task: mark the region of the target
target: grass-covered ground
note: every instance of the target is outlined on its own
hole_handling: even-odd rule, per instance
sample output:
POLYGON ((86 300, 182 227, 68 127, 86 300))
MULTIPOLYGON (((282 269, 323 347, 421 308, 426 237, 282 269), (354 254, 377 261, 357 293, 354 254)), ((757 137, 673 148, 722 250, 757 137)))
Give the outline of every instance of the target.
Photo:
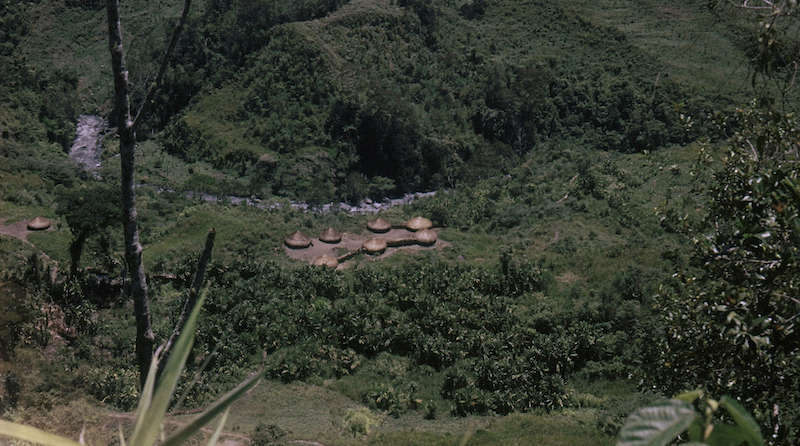
MULTIPOLYGON (((228 423, 233 434, 249 435, 259 423, 274 424, 289 438, 318 441, 324 444, 395 444, 403 439, 422 444, 450 444, 469 436, 469 444, 529 443, 560 444, 610 444, 625 414, 650 398, 638 393, 635 385, 624 381, 634 368, 622 363, 585 363, 564 376, 564 401, 553 411, 506 417, 482 414, 455 417, 458 402, 441 394, 448 366, 435 370, 394 348, 382 354, 378 344, 365 350, 351 343, 346 351, 324 341, 331 354, 347 354, 351 359, 315 359, 316 346, 284 324, 306 327, 308 315, 280 309, 285 316, 301 318, 289 323, 267 317, 259 322, 270 329, 251 340, 241 337, 253 329, 235 326, 212 328, 221 324, 241 324, 236 314, 260 315, 263 310, 241 303, 291 299, 298 305, 322 305, 326 295, 368 318, 378 309, 357 302, 369 293, 347 305, 349 287, 387 268, 420 280, 414 269, 440 275, 441 286, 461 287, 440 268, 445 265, 479 271, 490 281, 509 252, 512 265, 541 269, 540 284, 528 290, 521 280, 499 293, 518 296, 509 302, 512 316, 545 334, 551 324, 567 330, 576 317, 602 324, 591 329, 611 348, 622 339, 603 328, 607 306, 624 303, 631 316, 647 306, 653 289, 669 280, 672 269, 682 256, 681 237, 663 230, 656 207, 682 208, 697 179, 693 176, 700 147, 688 147, 644 155, 598 154, 557 151, 551 169, 532 158, 506 177, 486 180, 473 187, 440 192, 437 196, 382 213, 392 221, 403 221, 417 214, 432 217, 447 248, 422 252, 400 252, 379 261, 355 257, 344 270, 318 275, 284 253, 283 235, 300 229, 312 235, 332 226, 344 231, 361 232, 370 216, 302 213, 287 207, 267 211, 252 206, 208 203, 173 193, 142 187, 139 200, 148 270, 151 276, 155 329, 160 339, 167 335, 186 288, 158 277, 176 276, 181 282, 188 278, 210 227, 218 236, 212 264, 210 317, 201 331, 200 358, 221 347, 215 354, 230 358, 213 363, 198 389, 190 393, 189 405, 203 403, 261 364, 260 342, 274 342, 268 361, 280 361, 272 377, 294 370, 295 378, 267 382, 242 401, 228 423), (377 421, 369 436, 350 436, 344 418, 349 409, 369 408, 377 421), (275 265, 271 276, 248 273, 246 262, 275 265), (281 355, 312 361, 302 373, 281 355), (382 391, 400 405, 393 408, 374 400, 382 391), (310 277, 319 284, 308 288, 294 277, 310 277), (348 373, 324 371, 341 369, 343 363, 352 368, 348 373), (224 294, 234 298, 233 303, 222 304, 224 294), (599 161, 585 162, 594 155, 599 161)), ((89 336, 71 334, 66 345, 48 347, 67 364, 68 377, 48 364, 54 359, 32 350, 31 340, 8 367, 23 377, 23 403, 40 409, 57 408, 88 393, 94 402, 113 392, 104 404, 128 409, 137 395, 135 376, 128 368, 134 331, 130 303, 98 300, 90 285, 85 305, 64 316, 89 336), (108 358, 101 364, 90 358, 108 358)), ((66 248, 71 239, 67 225, 51 212, 56 229, 30 235, 29 241, 62 264, 70 261, 66 248)), ((8 270, 24 275, 22 244, 8 240, 8 270)), ((84 255, 85 268, 100 268, 91 254, 84 255)), ((321 340, 336 329, 318 326, 321 340)), ((175 160, 176 177, 187 165, 175 160)), ((145 146, 142 157, 160 156, 145 146)), ((403 289, 403 283, 397 283, 391 294, 403 289)), ((684 209, 694 212, 691 201, 684 209)))
MULTIPOLYGON (((746 99, 748 25, 685 1, 658 2, 395 2, 357 0, 298 6, 291 2, 198 2, 152 118, 146 122, 137 151, 138 208, 157 339, 163 340, 170 332, 209 228, 218 234, 208 278, 211 293, 188 374, 200 372, 198 384, 187 393, 186 410, 205 404, 266 362, 269 378, 235 406, 227 425, 233 439, 270 426, 274 441, 303 440, 325 444, 612 444, 623 417, 654 398, 638 366, 648 358, 647 344, 662 334, 653 314, 655 290, 673 285, 691 244, 680 231, 706 212, 702 194, 719 159, 714 111, 727 111, 746 99), (371 216, 293 211, 289 199, 320 203, 436 188, 437 195, 380 214, 397 223, 420 214, 431 219, 447 248, 400 252, 383 259, 356 257, 337 271, 315 269, 286 255, 282 237, 299 229, 313 235, 327 228, 360 233, 371 216), (257 197, 274 208, 207 202, 189 192, 257 197)), ((121 299, 122 239, 113 217, 86 238, 79 276, 68 280, 72 231, 62 203, 86 190, 105 190, 113 197, 119 164, 113 137, 107 137, 100 182, 72 168, 65 154, 78 113, 108 113, 110 90, 102 4, 90 1, 14 3, 3 23, 0 118, 0 216, 10 223, 41 215, 54 220, 53 228, 22 240, 0 237, 0 290, 3 301, 0 373, 7 384, 0 392, 3 416, 76 437, 84 420, 93 444, 113 443, 138 395, 133 356, 132 304, 121 299), (52 288, 49 277, 55 267, 61 272, 52 288)), ((128 3, 123 14, 133 83, 140 88, 156 61, 180 2, 128 3)))

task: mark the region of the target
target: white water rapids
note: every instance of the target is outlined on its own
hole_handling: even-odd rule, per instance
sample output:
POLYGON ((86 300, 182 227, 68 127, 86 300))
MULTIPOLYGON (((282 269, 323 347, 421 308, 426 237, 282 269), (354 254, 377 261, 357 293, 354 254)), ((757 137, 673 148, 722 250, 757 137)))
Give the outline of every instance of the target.
POLYGON ((76 137, 69 151, 69 157, 75 164, 83 168, 84 170, 93 174, 95 178, 99 178, 97 171, 101 165, 100 156, 103 150, 102 141, 102 137, 107 133, 108 129, 107 122, 101 117, 93 115, 80 115, 76 128, 76 137))

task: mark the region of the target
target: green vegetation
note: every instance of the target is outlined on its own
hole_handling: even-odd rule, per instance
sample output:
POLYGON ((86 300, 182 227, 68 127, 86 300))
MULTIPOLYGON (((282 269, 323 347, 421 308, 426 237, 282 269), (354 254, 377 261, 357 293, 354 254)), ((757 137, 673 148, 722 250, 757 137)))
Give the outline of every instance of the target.
POLYGON ((688 439, 692 444, 761 446, 765 444, 757 422, 732 398, 724 395, 719 401, 709 398, 703 398, 703 391, 695 391, 682 394, 668 401, 664 401, 641 409, 630 416, 620 433, 619 446, 667 445, 680 438, 682 433, 686 432, 688 439), (700 411, 691 405, 699 399, 700 411))
POLYGON ((111 265, 110 254, 108 250, 109 226, 118 231, 111 223, 116 221, 120 212, 119 195, 116 188, 112 189, 105 185, 89 185, 73 190, 58 190, 58 206, 57 211, 65 220, 75 234, 75 238, 70 247, 71 264, 69 273, 74 276, 78 273, 78 267, 84 244, 88 236, 94 233, 102 233, 102 238, 99 246, 106 248, 98 256, 106 257, 106 263, 103 270, 109 270, 111 265))
POLYGON ((794 323, 800 304, 794 294, 797 284, 797 241, 800 234, 798 172, 792 151, 800 135, 794 130, 795 117, 774 112, 747 109, 742 111, 743 130, 733 134, 725 168, 716 173, 716 181, 706 194, 711 199, 707 216, 696 224, 698 237, 691 263, 678 272, 680 280, 674 288, 661 288, 658 301, 667 335, 650 364, 650 375, 669 392, 687 388, 692 381, 711 392, 746 395, 753 415, 777 437, 793 442, 798 438, 797 424, 798 412, 794 402, 794 390, 799 384, 797 352, 800 347, 800 339, 794 323), (752 148, 747 141, 757 141, 752 148))
MULTIPOLYGON (((643 407, 669 407, 683 421, 669 437, 720 444, 743 425, 736 414, 750 412, 768 444, 792 444, 798 439, 797 254, 800 202, 796 163, 796 91, 781 89, 793 80, 786 36, 794 24, 748 20, 747 12, 699 6, 691 2, 620 1, 245 1, 197 1, 150 117, 141 125, 137 150, 137 205, 157 341, 172 333, 208 229, 217 230, 216 250, 206 276, 211 290, 198 322, 197 340, 174 392, 185 397, 172 411, 205 406, 261 366, 268 379, 232 408, 223 435, 247 437, 263 445, 302 440, 330 445, 381 444, 613 444, 628 415, 643 407), (433 249, 399 250, 388 257, 355 257, 336 270, 314 268, 286 257, 283 236, 299 229, 313 236, 330 227, 361 234, 371 216, 294 210, 292 201, 318 206, 433 190, 435 196, 381 212, 395 223, 421 214, 433 220, 441 242, 433 249), (689 406, 656 401, 698 387, 727 399, 695 401, 700 414, 689 406), (228 195, 247 197, 260 206, 229 203, 228 195)), ((134 363, 132 306, 121 298, 126 276, 116 218, 119 158, 109 135, 97 179, 73 166, 67 156, 78 114, 109 115, 111 90, 102 2, 92 0, 16 1, 0 1, 0 216, 5 227, 40 214, 53 220, 53 229, 0 239, 0 417, 76 438, 84 418, 91 443, 117 442, 116 423, 130 439, 135 428, 125 416, 147 394, 138 384, 134 363)), ((133 0, 123 10, 135 103, 157 63, 182 2, 133 0)))
MULTIPOLYGON (((184 330, 178 338, 170 355, 166 358, 162 358, 166 363, 161 374, 156 378, 159 361, 160 348, 154 356, 147 379, 143 386, 137 409, 133 432, 127 443, 120 427, 119 433, 120 443, 125 444, 129 443, 134 446, 154 444, 160 436, 162 440, 160 444, 173 446, 182 444, 195 434, 206 424, 222 413, 218 426, 208 443, 210 446, 215 444, 226 421, 230 406, 233 402, 258 383, 263 373, 255 374, 197 416, 192 421, 170 433, 166 440, 162 423, 173 398, 177 384, 192 348, 199 315, 206 293, 198 299, 196 306, 188 317, 184 330)), ((82 444, 84 440, 76 442, 64 437, 60 437, 32 427, 0 420, 0 434, 26 441, 50 446, 77 445, 82 444)))
MULTIPOLYGON (((729 106, 740 97, 718 86, 713 97, 695 92, 696 84, 707 84, 716 72, 692 72, 673 77, 666 71, 676 62, 664 59, 649 41, 631 40, 613 27, 592 22, 594 11, 585 16, 558 3, 479 6, 411 3, 394 6, 355 0, 320 20, 284 23, 263 30, 263 44, 246 33, 250 25, 231 31, 231 40, 249 40, 250 58, 238 65, 240 75, 204 94, 164 128, 164 148, 189 161, 204 159, 244 180, 238 194, 277 195, 314 202, 368 197, 368 189, 357 183, 382 178, 391 179, 394 193, 463 185, 482 177, 501 174, 520 158, 547 142, 566 140, 604 150, 639 152, 687 142, 712 131, 701 117, 729 106), (502 36, 503 26, 515 29, 514 36, 502 36), (537 21, 521 22, 513 17, 537 17, 537 21)), ((683 15, 708 15, 708 11, 676 7, 679 17, 670 21, 672 34, 699 33, 703 20, 686 20, 683 15)), ((222 23, 217 20, 197 27, 214 36, 222 23)), ((744 60, 735 48, 727 47, 728 60, 744 60)), ((184 63, 225 63, 205 56, 184 63)), ((640 12, 659 21, 664 10, 640 12)), ((200 42, 186 40, 187 51, 200 42)), ((713 31, 728 36, 727 28, 713 31)), ((171 94, 168 104, 181 95, 171 94)), ((667 55, 681 58, 674 50, 667 55)), ((254 12, 240 9, 235 14, 254 12)))

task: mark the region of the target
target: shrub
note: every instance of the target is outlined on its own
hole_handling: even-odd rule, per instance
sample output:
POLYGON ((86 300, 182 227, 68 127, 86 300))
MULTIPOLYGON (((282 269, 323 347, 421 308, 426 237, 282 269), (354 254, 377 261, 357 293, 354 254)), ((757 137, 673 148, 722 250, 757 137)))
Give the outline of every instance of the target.
POLYGON ((32 309, 28 307, 26 303, 27 295, 25 288, 20 285, 13 283, 4 283, 0 282, 0 308, 2 308, 2 312, 0 312, 0 358, 7 358, 14 348, 20 339, 22 326, 33 317, 32 309))
POLYGON ((365 397, 365 402, 377 409, 389 412, 392 416, 396 417, 410 409, 416 409, 422 401, 415 396, 416 388, 416 384, 412 382, 404 382, 400 380, 394 380, 388 383, 383 382, 373 385, 365 397))
POLYGON ((286 444, 288 444, 282 440, 288 435, 289 432, 274 424, 267 424, 260 422, 253 430, 250 434, 250 437, 252 446, 280 446, 286 444))
POLYGON ((369 435, 372 429, 380 424, 380 418, 372 413, 368 408, 361 408, 359 409, 349 409, 344 418, 345 431, 352 433, 354 437, 358 435, 369 435))

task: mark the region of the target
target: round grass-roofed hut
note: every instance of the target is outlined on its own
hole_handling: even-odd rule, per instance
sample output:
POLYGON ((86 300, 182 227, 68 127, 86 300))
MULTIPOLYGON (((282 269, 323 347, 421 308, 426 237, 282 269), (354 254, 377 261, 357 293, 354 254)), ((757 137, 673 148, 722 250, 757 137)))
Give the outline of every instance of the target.
POLYGON ((319 237, 320 240, 326 243, 339 243, 342 238, 342 234, 337 230, 331 227, 322 232, 319 237))
POLYGON ((40 216, 36 216, 36 217, 28 221, 26 226, 28 230, 44 230, 48 229, 51 225, 51 221, 48 219, 40 216))
POLYGON ((392 227, 391 222, 381 217, 371 220, 367 223, 367 227, 370 231, 375 232, 381 233, 389 231, 392 227))
POLYGON ((385 251, 388 245, 386 241, 382 239, 376 238, 371 238, 362 243, 362 250, 369 254, 379 254, 385 251))
POLYGON ((438 237, 437 233, 431 229, 422 229, 415 234, 415 239, 418 244, 428 246, 433 245, 436 241, 438 237))
POLYGON ((411 219, 407 221, 405 225, 407 229, 413 231, 417 231, 425 229, 428 229, 432 227, 432 223, 429 219, 419 216, 411 219))
POLYGON ((301 231, 296 231, 296 232, 286 236, 284 240, 286 245, 290 248, 295 249, 301 249, 309 247, 312 243, 312 239, 301 231))
POLYGON ((329 268, 336 268, 339 264, 338 258, 325 254, 316 258, 312 263, 312 265, 317 266, 325 266, 329 268))

